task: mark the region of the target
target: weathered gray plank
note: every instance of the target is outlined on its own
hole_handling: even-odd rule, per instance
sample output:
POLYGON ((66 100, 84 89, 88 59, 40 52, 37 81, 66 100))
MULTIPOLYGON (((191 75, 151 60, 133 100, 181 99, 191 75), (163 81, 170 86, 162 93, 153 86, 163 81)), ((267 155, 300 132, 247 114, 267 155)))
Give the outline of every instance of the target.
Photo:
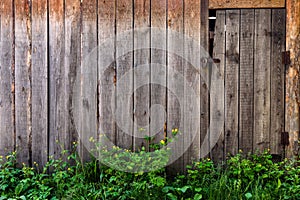
POLYGON ((49 66, 50 79, 49 86, 49 102, 50 106, 49 113, 50 111, 49 132, 49 155, 59 159, 61 151, 65 148, 64 144, 67 139, 67 130, 65 129, 66 121, 65 99, 66 99, 65 83, 66 81, 65 77, 64 58, 65 54, 64 39, 65 34, 64 31, 64 0, 56 0, 52 1, 49 1, 49 66))
POLYGON ((98 87, 99 95, 99 120, 100 134, 105 134, 111 142, 116 143, 116 125, 113 118, 113 109, 112 104, 115 105, 115 94, 116 86, 115 88, 116 79, 116 73, 115 42, 115 20, 116 18, 115 13, 116 5, 116 1, 98 1, 98 13, 99 30, 98 32, 99 46, 101 49, 99 49, 99 64, 98 69, 99 89, 98 87), (112 46, 110 50, 101 51, 103 44, 107 44, 110 39, 114 42, 110 45, 112 46), (106 63, 111 63, 109 62, 114 61, 108 66, 106 66, 106 63))
MULTIPOLYGON (((175 73, 171 73, 172 70, 184 77, 183 59, 178 55, 171 54, 178 46, 182 46, 183 50, 183 42, 176 40, 170 36, 170 31, 175 31, 179 33, 179 34, 183 34, 183 1, 173 0, 168 0, 168 31, 168 42, 167 46, 168 50, 167 63, 168 63, 167 82, 168 93, 167 100, 168 100, 167 105, 167 125, 168 133, 171 133, 171 129, 179 129, 179 132, 183 133, 183 127, 184 109, 183 111, 184 105, 180 105, 184 97, 184 84, 182 80, 179 81, 175 73), (170 91, 171 88, 175 91, 170 91)), ((171 160, 175 159, 174 156, 180 155, 181 157, 175 161, 172 165, 169 166, 168 171, 171 174, 177 174, 175 173, 183 170, 183 156, 179 154, 183 151, 183 143, 184 141, 180 139, 176 141, 172 150, 171 160)))
POLYGON ((117 13, 116 22, 117 31, 116 40, 117 38, 116 47, 116 53, 117 57, 116 60, 117 80, 119 80, 129 71, 130 71, 125 81, 120 83, 117 82, 117 86, 116 93, 117 93, 116 106, 117 110, 116 115, 117 125, 117 135, 116 137, 117 145, 121 147, 121 148, 132 149, 133 141, 133 123, 133 101, 132 97, 133 93, 133 75, 132 71, 133 63, 133 56, 132 52, 125 51, 129 49, 133 50, 133 33, 129 33, 124 35, 124 31, 129 31, 133 29, 132 25, 133 23, 133 6, 131 1, 125 0, 118 0, 117 2, 116 15, 117 13), (124 91, 128 92, 124 95, 124 91), (124 103, 124 99, 127 101, 124 103))
POLYGON ((1 15, 0 20, 0 79, 0 155, 4 155, 13 151, 15 143, 14 134, 15 127, 14 122, 14 104, 15 106, 14 97, 15 89, 14 80, 14 70, 13 43, 14 39, 13 26, 14 21, 13 16, 13 5, 11 1, 7 0, 2 0, 0 3, 0 11, 1 15))
MULTIPOLYGON (((201 85, 200 92, 201 96, 200 103, 200 134, 201 148, 206 149, 210 149, 209 144, 209 142, 205 143, 206 137, 207 136, 207 140, 209 140, 208 130, 209 124, 209 90, 207 80, 208 80, 207 73, 206 75, 202 69, 201 71, 201 85)), ((201 26, 200 33, 201 41, 200 43, 204 50, 208 52, 209 48, 208 30, 209 28, 208 19, 207 19, 209 14, 208 11, 208 0, 201 0, 201 6, 200 10, 201 16, 200 21, 201 19, 201 26)), ((204 154, 208 154, 203 150, 201 153, 200 151, 201 157, 210 156, 204 154)), ((200 66, 203 67, 208 63, 200 63, 204 66, 200 66)), ((202 54, 201 57, 203 56, 202 54)))
POLYGON ((226 10, 226 54, 225 52, 226 59, 226 65, 225 69, 226 73, 225 80, 225 153, 235 155, 238 151, 238 105, 238 91, 239 83, 238 79, 239 71, 239 34, 240 14, 240 10, 226 10))
POLYGON ((40 164, 40 168, 45 165, 48 159, 48 66, 48 62, 47 58, 48 54, 47 42, 48 38, 47 29, 47 0, 33 0, 32 3, 32 70, 32 134, 32 161, 40 164))
POLYGON ((149 112, 150 104, 150 84, 143 84, 145 80, 149 83, 150 81, 150 53, 149 49, 150 45, 150 30, 141 30, 141 28, 145 28, 150 27, 150 0, 135 0, 134 3, 134 61, 133 65, 134 69, 134 129, 134 150, 140 150, 143 145, 148 148, 144 141, 145 136, 149 136, 149 118, 150 110, 149 112))
POLYGON ((272 9, 272 39, 271 43, 272 47, 271 52, 271 108, 270 144, 271 153, 276 154, 282 154, 282 148, 280 144, 280 135, 283 130, 284 132, 284 108, 285 102, 284 86, 285 82, 284 81, 285 69, 282 63, 282 59, 281 52, 285 51, 285 26, 282 25, 285 24, 285 9, 272 9))
POLYGON ((241 10, 241 20, 240 43, 240 102, 239 127, 240 131, 239 140, 239 147, 244 153, 253 152, 253 118, 254 120, 253 111, 254 102, 253 97, 253 76, 254 72, 253 71, 254 37, 254 9, 241 10))
POLYGON ((162 32, 162 37, 157 37, 152 31, 151 36, 151 47, 156 46, 161 47, 161 50, 153 48, 151 48, 151 82, 160 83, 158 84, 151 84, 151 99, 150 128, 150 136, 155 136, 153 143, 159 143, 163 139, 164 139, 167 133, 166 134, 167 123, 166 125, 167 93, 166 87, 167 81, 167 68, 166 64, 167 33, 166 29, 167 21, 166 23, 167 0, 151 0, 151 27, 158 28, 158 30, 162 32), (161 64, 160 69, 152 66, 156 66, 156 64, 161 64))
POLYGON ((82 1, 82 27, 81 54, 82 58, 81 63, 81 97, 80 101, 81 111, 80 115, 81 123, 81 129, 79 134, 81 142, 80 149, 81 156, 83 161, 89 159, 89 153, 92 149, 93 145, 90 141, 90 137, 97 138, 97 109, 98 105, 97 94, 97 82, 98 77, 97 72, 98 68, 97 63, 98 60, 97 53, 91 53, 97 46, 97 6, 96 0, 90 0, 88 1, 82 1))
MULTIPOLYGON (((194 66, 187 62, 184 62, 184 74, 186 83, 184 90, 184 129, 183 133, 187 136, 184 137, 184 150, 187 149, 184 155, 184 168, 193 161, 196 161, 200 159, 200 66, 194 66)), ((184 41, 184 58, 188 61, 193 59, 198 55, 194 52, 197 52, 197 49, 200 44, 200 8, 201 4, 200 0, 184 0, 184 34, 189 37, 193 41, 184 41)), ((200 64, 200 57, 198 57, 199 61, 200 64)))
POLYGON ((213 58, 220 60, 220 63, 213 65, 211 70, 213 70, 211 78, 215 79, 211 81, 210 94, 210 100, 211 98, 210 107, 210 133, 214 135, 220 135, 218 140, 216 144, 211 144, 212 151, 211 153, 211 157, 214 161, 218 162, 224 160, 224 110, 225 112, 224 103, 224 80, 225 58, 225 35, 226 37, 225 28, 225 10, 221 10, 216 12, 216 18, 215 32, 213 52, 213 58), (220 105, 214 105, 220 102, 220 105), (220 133, 217 131, 223 131, 220 133), (219 83, 223 82, 223 84, 219 83))
POLYGON ((253 141, 254 145, 254 150, 263 150, 269 147, 270 116, 270 59, 271 39, 270 35, 271 31, 271 9, 263 9, 261 10, 255 10, 255 42, 254 49, 255 47, 254 68, 254 131, 254 137, 253 141))
POLYGON ((16 109, 15 108, 16 118, 16 142, 18 154, 17 153, 18 162, 28 164, 31 162, 31 151, 32 127, 31 122, 32 118, 31 111, 32 98, 31 91, 31 70, 32 65, 31 60, 32 51, 31 50, 31 6, 29 1, 17 0, 15 2, 15 85, 16 105, 15 103, 16 109))

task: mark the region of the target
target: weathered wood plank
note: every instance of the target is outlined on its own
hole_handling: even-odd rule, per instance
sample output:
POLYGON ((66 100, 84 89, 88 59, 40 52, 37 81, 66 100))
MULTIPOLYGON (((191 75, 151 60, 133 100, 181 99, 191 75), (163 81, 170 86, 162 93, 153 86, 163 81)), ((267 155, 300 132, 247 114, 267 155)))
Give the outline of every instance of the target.
POLYGON ((253 141, 254 145, 254 150, 263 150, 269 148, 270 114, 270 63, 271 41, 271 9, 263 9, 261 10, 255 10, 255 40, 254 75, 254 137, 253 141))
POLYGON ((14 137, 15 133, 14 114, 14 107, 15 103, 14 98, 15 89, 14 80, 14 62, 13 47, 14 37, 13 26, 14 22, 13 15, 13 5, 11 1, 7 0, 2 0, 0 3, 0 11, 1 15, 0 20, 0 79, 0 155, 4 155, 10 153, 14 150, 15 143, 15 139, 14 137))
POLYGON ((254 65, 253 61, 254 51, 254 30, 255 26, 254 21, 254 9, 246 9, 241 11, 241 20, 240 43, 240 97, 239 104, 240 102, 239 125, 240 132, 239 137, 239 147, 244 153, 253 152, 253 118, 254 120, 253 111, 254 102, 253 95, 253 77, 254 73, 253 69, 254 65))
POLYGON ((161 50, 153 48, 151 48, 151 82, 160 83, 158 84, 151 84, 151 99, 150 128, 150 136, 155 136, 153 143, 158 143, 165 138, 166 134, 166 125, 167 94, 166 86, 167 82, 167 62, 167 56, 166 52, 167 44, 167 32, 166 28, 167 24, 166 20, 167 2, 166 0, 151 0, 151 26, 158 30, 162 32, 162 37, 158 38, 152 31, 151 36, 151 47, 156 46, 160 47, 161 50), (158 66, 155 64, 160 64, 162 69, 159 70, 158 68, 152 66, 158 66))
MULTIPOLYGON (((201 147, 202 149, 202 145, 204 149, 210 149, 209 144, 209 142, 205 143, 205 137, 207 136, 207 141, 208 140, 209 140, 208 130, 209 126, 209 88, 208 83, 205 81, 208 80, 207 73, 206 75, 202 69, 201 72, 201 85, 200 92, 201 96, 200 103, 200 117, 201 115, 200 122, 200 134, 201 147)), ((209 28, 208 17, 209 13, 208 6, 208 0, 201 0, 201 5, 200 12, 201 16, 200 21, 201 19, 200 35, 201 39, 200 44, 204 50, 208 52, 209 50, 209 41, 208 34, 209 28)), ((209 156, 211 155, 203 155, 208 153, 203 151, 201 153, 200 151, 201 157, 209 156)), ((205 62, 200 64, 205 65, 205 62)), ((200 55, 203 56, 205 55, 200 55)), ((200 66, 203 67, 205 66, 200 66)))
MULTIPOLYGON (((184 105, 180 105, 180 102, 183 102, 184 96, 184 84, 182 80, 178 80, 176 74, 170 72, 173 71, 184 77, 183 59, 178 55, 171 54, 178 46, 182 46, 183 50, 183 41, 177 41, 171 36, 169 31, 168 34, 168 52, 167 61, 168 65, 167 80, 167 88, 169 88, 167 96, 167 123, 168 133, 171 133, 171 129, 178 129, 183 135, 183 129, 184 109, 183 111, 184 105), (170 91, 171 87, 175 91, 170 91)), ((179 34, 183 34, 183 0, 168 0, 168 30, 178 32, 179 34)), ((168 173, 173 174, 183 170, 183 155, 173 163, 168 169, 168 173)), ((172 151, 172 156, 176 156, 183 152, 183 140, 177 140, 172 151)), ((175 158, 171 157, 171 161, 175 158)))
POLYGON ((31 89, 32 84, 31 77, 32 68, 31 57, 32 54, 31 49, 31 30, 32 26, 31 21, 31 8, 30 1, 16 0, 15 3, 15 83, 16 107, 15 111, 16 115, 16 142, 18 154, 17 153, 18 162, 28 164, 31 162, 31 150, 32 130, 32 126, 31 122, 32 118, 31 109, 32 100, 31 89))
POLYGON ((65 32, 64 36, 65 40, 64 51, 64 72, 63 76, 64 84, 64 92, 61 94, 64 95, 64 102, 63 107, 64 113, 63 113, 65 121, 64 126, 62 132, 62 137, 60 140, 63 144, 64 148, 68 150, 72 150, 73 142, 78 142, 78 133, 76 132, 76 128, 74 120, 74 115, 79 115, 75 111, 74 104, 73 106, 76 90, 79 88, 75 88, 74 84, 76 79, 79 75, 77 73, 80 68, 81 56, 81 42, 80 44, 81 36, 81 13, 80 0, 65 0, 64 22, 65 32))
POLYGON ((93 145, 90 141, 90 137, 97 138, 97 109, 98 105, 97 94, 97 87, 98 77, 97 70, 98 57, 97 53, 91 53, 97 46, 97 0, 90 0, 88 1, 82 1, 82 29, 81 52, 81 58, 82 56, 81 65, 81 105, 80 103, 81 109, 81 129, 79 134, 81 142, 80 148, 81 157, 83 161, 89 159, 89 153, 92 149, 93 145))
POLYGON ((225 69, 226 73, 225 80, 225 154, 235 155, 238 151, 238 119, 238 101, 239 99, 238 94, 239 82, 238 78, 239 72, 239 58, 240 60, 239 51, 239 34, 240 14, 240 10, 226 10, 226 54, 225 52, 226 59, 226 65, 225 69))
POLYGON ((221 10, 216 12, 216 17, 215 34, 214 41, 213 58, 220 60, 220 63, 216 63, 216 64, 212 66, 212 71, 213 70, 211 78, 215 78, 211 82, 210 97, 211 101, 210 110, 210 131, 211 133, 219 135, 218 131, 222 131, 219 138, 217 143, 211 145, 212 147, 211 157, 214 161, 219 162, 224 160, 224 110, 225 112, 224 103, 224 97, 225 93, 224 89, 224 80, 225 58, 225 47, 226 43, 225 38, 226 34, 225 29, 225 21, 226 19, 225 10, 221 10), (222 82, 223 84, 217 84, 222 82), (216 103, 220 103, 216 105, 216 103))
POLYGON ((55 158, 59 158, 61 155, 61 151, 65 148, 64 144, 67 139, 66 135, 67 130, 65 129, 66 121, 67 120, 65 114, 66 113, 65 106, 66 91, 65 90, 65 77, 64 58, 65 54, 64 39, 65 34, 64 31, 64 0, 55 0, 53 1, 49 1, 49 66, 50 78, 49 87, 49 102, 50 106, 49 137, 49 155, 55 158))
POLYGON ((300 146, 298 142, 300 138, 299 133, 300 127, 299 122, 300 112, 299 113, 300 106, 300 100, 299 96, 300 92, 300 80, 299 76, 300 72, 300 19, 300 1, 296 0, 287 0, 287 34, 286 39, 287 45, 286 49, 290 51, 291 57, 291 64, 288 71, 286 78, 286 117, 285 115, 286 131, 289 131, 290 144, 287 149, 287 157, 299 156, 300 146))
POLYGON ((285 9, 272 9, 272 39, 271 43, 272 47, 271 52, 271 104, 271 119, 270 132, 270 147, 271 153, 276 154, 282 154, 282 148, 280 144, 280 140, 281 134, 284 130, 284 108, 285 102, 284 104, 285 99, 284 88, 285 80, 284 82, 285 71, 285 67, 282 63, 282 58, 281 53, 285 51, 285 26, 282 25, 285 24, 285 9))
POLYGON ((116 15, 117 13, 116 22, 117 31, 116 40, 116 56, 117 54, 116 60, 117 80, 119 80, 130 70, 129 74, 127 74, 125 83, 117 83, 117 87, 116 91, 117 95, 116 103, 117 113, 116 111, 117 129, 117 133, 116 140, 119 147, 128 149, 132 149, 133 145, 133 105, 133 101, 132 97, 133 93, 133 75, 132 71, 133 63, 133 53, 125 51, 127 49, 133 50, 133 33, 124 34, 125 31, 131 31, 133 28, 133 6, 131 1, 125 0, 118 0, 117 2, 116 15), (123 106, 124 99, 127 100, 123 106), (124 95, 124 90, 128 92, 124 95))
POLYGON ((145 28, 150 27, 150 0, 135 0, 134 3, 134 61, 134 92, 134 150, 140 150, 143 145, 148 149, 147 145, 144 140, 145 136, 149 136, 149 118, 150 110, 149 112, 150 104, 150 85, 140 84, 144 82, 150 83, 150 50, 149 52, 150 44, 150 29, 141 30, 141 28, 145 28))
POLYGON ((285 6, 285 0, 210 0, 209 3, 209 9, 222 9, 245 8, 284 8, 285 6))
POLYGON ((98 87, 99 95, 99 120, 100 134, 105 134, 111 142, 116 143, 116 126, 115 122, 113 118, 113 109, 112 104, 115 105, 115 94, 116 86, 115 88, 116 70, 116 59, 115 55, 116 51, 115 43, 111 44, 111 49, 103 51, 101 51, 103 45, 107 43, 111 39, 114 43, 115 39, 115 30, 116 32, 115 23, 116 17, 115 13, 116 5, 116 1, 98 1, 98 16, 99 28, 98 32, 99 46, 99 64, 98 68, 99 88, 98 87), (105 64, 112 62, 110 61, 114 61, 108 66, 105 64))
MULTIPOLYGON (((184 137, 184 146, 183 148, 187 150, 184 155, 184 170, 187 165, 192 163, 192 161, 198 161, 200 158, 200 66, 194 66, 187 62, 194 59, 196 51, 200 44, 200 26, 201 22, 200 20, 201 16, 200 14, 201 0, 184 0, 184 32, 185 36, 189 37, 193 41, 184 41, 184 57, 186 60, 184 63, 184 74, 186 83, 184 90, 184 129, 183 133, 187 136, 184 137)), ((200 56, 199 59, 199 64, 200 62, 200 56)))
POLYGON ((48 52, 47 43, 48 45, 47 22, 47 0, 33 0, 32 3, 32 70, 32 134, 32 161, 39 164, 40 168, 45 165, 48 159, 48 59, 47 61, 48 52))

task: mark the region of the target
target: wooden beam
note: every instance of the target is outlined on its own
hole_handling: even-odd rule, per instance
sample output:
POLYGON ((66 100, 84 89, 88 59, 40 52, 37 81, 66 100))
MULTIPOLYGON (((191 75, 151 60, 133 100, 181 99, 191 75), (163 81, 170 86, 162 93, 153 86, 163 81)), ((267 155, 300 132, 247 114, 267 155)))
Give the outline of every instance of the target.
POLYGON ((209 9, 219 9, 240 8, 284 8, 285 6, 285 0, 210 0, 209 3, 209 9))
POLYGON ((290 52, 291 58, 291 64, 288 70, 286 77, 286 124, 285 128, 288 133, 289 131, 290 144, 287 149, 287 156, 290 157, 299 155, 299 130, 300 128, 299 123, 300 91, 299 87, 300 85, 299 71, 300 71, 300 0, 287 0, 287 37, 286 35, 287 48, 290 52))

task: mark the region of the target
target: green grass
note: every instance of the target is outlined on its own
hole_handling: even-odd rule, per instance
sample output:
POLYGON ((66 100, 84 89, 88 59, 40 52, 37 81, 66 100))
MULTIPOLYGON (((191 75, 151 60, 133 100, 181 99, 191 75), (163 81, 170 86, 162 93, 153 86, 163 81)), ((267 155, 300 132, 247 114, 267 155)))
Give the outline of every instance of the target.
POLYGON ((264 199, 300 199, 300 163, 296 161, 287 160, 277 163, 272 162, 272 156, 267 152, 260 155, 247 155, 240 154, 229 158, 224 165, 215 165, 210 159, 205 159, 188 166, 188 172, 184 175, 180 174, 175 177, 167 177, 165 169, 161 169, 154 172, 142 173, 142 172, 134 174, 115 170, 100 164, 99 162, 95 160, 82 164, 76 153, 70 155, 65 150, 60 159, 51 159, 40 172, 36 163, 31 167, 21 164, 22 167, 17 167, 15 151, 6 157, 0 157, 0 199, 125 199, 139 199, 143 200, 152 199, 158 200, 169 199, 173 200, 188 199, 211 199, 215 200, 220 199, 255 199, 259 200, 264 199), (52 173, 47 173, 50 168, 52 173), (73 165, 69 165, 70 161, 73 165))

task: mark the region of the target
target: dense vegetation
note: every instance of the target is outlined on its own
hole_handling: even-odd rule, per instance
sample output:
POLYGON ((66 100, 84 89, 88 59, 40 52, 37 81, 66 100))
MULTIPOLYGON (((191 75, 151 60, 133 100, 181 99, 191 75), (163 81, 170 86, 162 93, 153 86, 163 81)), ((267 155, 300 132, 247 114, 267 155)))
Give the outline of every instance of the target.
POLYGON ((154 199, 158 200, 169 199, 173 200, 178 199, 231 199, 300 199, 300 166, 298 161, 285 160, 281 162, 273 163, 271 155, 267 152, 260 155, 244 155, 240 152, 237 156, 231 157, 222 165, 216 165, 209 159, 205 159, 188 166, 188 171, 186 175, 178 175, 175 177, 167 177, 165 168, 153 172, 143 173, 128 173, 120 171, 101 165, 95 160, 82 165, 76 153, 66 156, 68 152, 64 151, 60 159, 51 159, 41 172, 36 162, 32 168, 24 164, 19 167, 16 161, 16 154, 15 152, 5 157, 0 156, 0 199, 110 199, 154 199), (47 173, 50 168, 53 173, 47 173), (73 163, 71 166, 67 163, 73 163))

